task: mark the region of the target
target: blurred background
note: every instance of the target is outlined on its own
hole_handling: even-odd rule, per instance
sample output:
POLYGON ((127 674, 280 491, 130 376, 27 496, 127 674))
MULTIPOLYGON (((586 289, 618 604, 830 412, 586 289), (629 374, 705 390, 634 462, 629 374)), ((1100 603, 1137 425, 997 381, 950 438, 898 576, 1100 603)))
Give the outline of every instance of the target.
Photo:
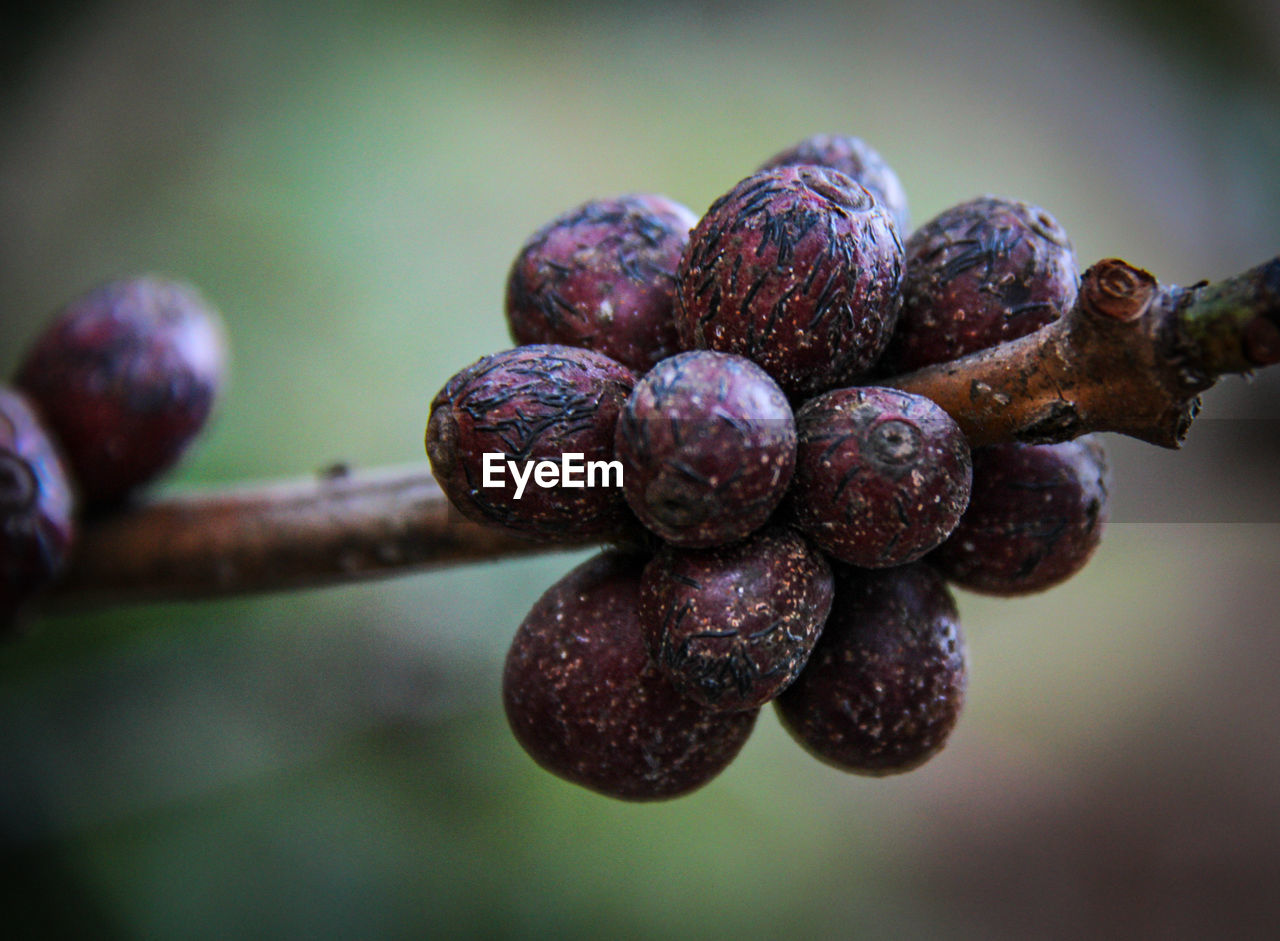
MULTIPOLYGON (((1115 439, 1115 515, 1102 548, 1082 576, 1037 598, 1003 601, 958 595, 972 659, 967 711, 947 750, 914 774, 883 780, 845 776, 807 758, 766 711, 738 762, 699 793, 664 805, 627 805, 598 797, 539 771, 508 734, 498 695, 505 645, 534 599, 584 554, 562 554, 431 572, 360 586, 204 604, 164 604, 43 617, 28 638, 0 649, 0 910, 15 936, 120 938, 723 937, 1272 937, 1280 924, 1280 731, 1280 494, 1280 370, 1213 389, 1182 453, 1115 439)), ((917 221, 986 191, 1046 206, 1071 233, 1082 264, 1118 255, 1178 284, 1229 276, 1280 253, 1280 9, 1275 0, 895 3, 545 3, 269 2, 82 2, 31 4, 0 32, 0 368, 6 376, 53 309, 104 279, 152 270, 189 278, 226 314, 234 351, 234 380, 215 424, 165 488, 306 475, 339 459, 360 466, 419 462, 428 401, 453 371, 509 343, 500 309, 506 268, 529 232, 585 198, 661 191, 699 211, 773 153, 816 131, 860 134, 898 170, 917 221)))

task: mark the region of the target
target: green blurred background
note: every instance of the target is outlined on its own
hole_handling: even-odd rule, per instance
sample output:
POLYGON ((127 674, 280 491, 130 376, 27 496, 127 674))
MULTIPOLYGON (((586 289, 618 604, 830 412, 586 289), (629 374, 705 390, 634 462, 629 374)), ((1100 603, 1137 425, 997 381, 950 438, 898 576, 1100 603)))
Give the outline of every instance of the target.
MULTIPOLYGON (((959 595, 972 658, 968 709, 948 749, 917 773, 883 781, 845 776, 807 759, 766 712, 738 762, 699 793, 664 805, 621 805, 539 772, 507 733, 498 695, 502 656, 516 625, 541 591, 582 556, 565 554, 431 572, 361 586, 216 603, 154 605, 41 619, 31 637, 0 650, 0 919, 19 936, 132 938, 709 937, 1268 936, 1280 923, 1280 732, 1280 502, 1273 479, 1280 448, 1280 380, 1272 374, 1215 388, 1184 452, 1113 440, 1118 494, 1107 541, 1082 576, 1040 597, 1005 602, 959 595)), ((917 222, 982 191, 1022 198, 1050 208, 1072 235, 1083 265, 1116 254, 1177 283, 1224 277, 1280 252, 1280 12, 1274 0, 926 3, 468 3, 81 2, 29 6, 0 39, 0 361, 6 375, 52 309, 103 279, 150 270, 193 280, 226 314, 234 350, 233 381, 216 423, 165 488, 308 474, 339 459, 360 466, 419 462, 428 400, 452 372, 508 342, 500 308, 506 268, 524 238, 552 216, 590 197, 645 190, 666 193, 698 211, 772 153, 818 130, 863 135, 898 169, 917 222)))

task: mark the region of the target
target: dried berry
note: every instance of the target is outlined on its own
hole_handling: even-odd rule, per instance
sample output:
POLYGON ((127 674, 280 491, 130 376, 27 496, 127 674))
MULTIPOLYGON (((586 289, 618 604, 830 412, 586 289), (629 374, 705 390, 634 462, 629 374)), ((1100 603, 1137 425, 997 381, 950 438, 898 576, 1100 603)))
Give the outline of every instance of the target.
POLYGON ((75 534, 73 495, 61 460, 39 419, 21 393, 0 386, 0 633, 9 629, 22 605, 55 579, 64 566, 75 534))
POLYGON ((848 382, 868 369, 882 352, 895 323, 900 297, 902 248, 892 215, 865 189, 837 171, 810 165, 763 170, 744 180, 714 203, 695 229, 679 268, 676 318, 681 341, 686 348, 707 348, 743 355, 760 364, 791 397, 802 398, 848 382))
POLYGON ((794 417, 785 395, 764 370, 742 357, 703 350, 678 354, 662 362, 637 383, 618 420, 616 453, 623 466, 626 500, 639 518, 652 532, 677 545, 703 547, 725 543, 741 538, 763 524, 782 499, 794 471, 796 440, 794 417))
POLYGON ((502 687, 506 714, 518 741, 538 764, 565 779, 606 795, 629 800, 651 800, 675 797, 700 787, 724 769, 738 753, 754 726, 758 710, 717 713, 683 696, 650 660, 643 641, 637 608, 644 557, 608 552, 594 557, 557 582, 539 599, 518 630, 506 660, 502 687))
POLYGON ((679 350, 673 311, 676 269, 696 218, 689 209, 662 196, 645 194, 590 201, 556 218, 537 232, 523 246, 512 267, 507 281, 505 306, 512 337, 520 344, 551 343, 589 348, 605 354, 640 373, 679 350))
POLYGON ((636 379, 630 370, 600 353, 561 345, 530 345, 487 356, 453 376, 432 402, 425 442, 433 473, 454 506, 472 521, 495 523, 539 540, 551 541, 611 535, 627 528, 629 518, 616 467, 610 468, 617 417, 636 379), (535 476, 547 463, 559 465, 559 476, 535 476))
POLYGON ((942 578, 926 564, 916 564, 877 572, 837 566, 834 604, 821 638, 801 676, 774 701, 782 725, 810 754, 838 769, 872 775, 887 775, 913 769, 941 750, 960 716, 967 679, 964 643, 954 602, 942 578))
POLYGON ((839 171, 870 191, 893 216, 899 233, 904 237, 909 231, 909 214, 906 195, 897 175, 881 155, 860 138, 846 135, 817 134, 807 138, 794 146, 777 154, 759 169, 766 169, 794 165, 816 165, 839 171))
POLYGON ((906 242, 906 260, 902 286, 903 303, 896 328, 882 365, 886 371, 905 372, 951 359, 1028 334, 1069 311, 1076 298, 1079 275, 1072 246, 1064 230, 1047 211, 1027 203, 987 196, 954 206, 920 227, 906 242))
POLYGON ((893 389, 876 387, 857 387, 832 391, 808 402, 797 413, 798 447, 796 473, 788 508, 796 526, 829 554, 845 562, 874 569, 915 561, 941 543, 954 529, 968 503, 971 483, 971 463, 968 445, 958 425, 930 399, 893 389))
POLYGON ((60 445, 80 494, 87 504, 114 503, 176 462, 206 422, 225 377, 225 344, 220 317, 192 287, 153 276, 109 283, 71 302, 37 341, 19 368, 17 384, 38 408, 60 445))
POLYGON ((645 568, 641 582, 640 613, 646 644, 655 662, 684 694, 717 710, 756 708, 773 699, 796 678, 813 649, 831 606, 833 588, 830 568, 824 557, 796 533, 786 528, 766 529, 746 540, 717 549, 693 550, 666 547, 645 568))
POLYGON ((1041 591, 1064 581, 1084 566, 1098 545, 1109 513, 1109 471, 1105 450, 1097 439, 1087 436, 1069 442, 1039 445, 1010 443, 975 450, 971 504, 952 535, 930 558, 949 579, 970 590, 999 595, 1018 595, 1041 591))

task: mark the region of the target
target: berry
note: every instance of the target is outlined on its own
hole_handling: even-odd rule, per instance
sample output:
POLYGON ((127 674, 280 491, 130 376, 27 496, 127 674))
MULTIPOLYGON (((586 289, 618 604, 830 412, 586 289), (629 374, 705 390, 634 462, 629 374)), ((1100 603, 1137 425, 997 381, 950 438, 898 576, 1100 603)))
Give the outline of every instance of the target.
POLYGON ((882 365, 886 370, 900 373, 943 362, 1031 333, 1065 313, 1074 304, 1080 279, 1071 243, 1059 223, 1045 210, 1027 203, 986 196, 957 205, 921 226, 907 239, 902 289, 903 301, 898 323, 882 365))
POLYGON ((801 676, 774 701, 782 725, 813 756, 838 769, 871 775, 886 775, 914 769, 942 749, 962 709, 967 677, 964 644, 955 605, 942 577, 922 562, 879 572, 836 566, 834 604, 821 638, 801 676))
POLYGON ((810 655, 830 609, 833 589, 830 568, 824 557, 792 530, 781 528, 763 531, 745 541, 707 551, 666 548, 645 567, 641 583, 640 615, 647 647, 657 665, 685 695, 718 710, 758 709, 793 682, 810 655))
POLYGON ((504 708, 515 737, 539 765, 563 778, 603 794, 629 800, 654 800, 678 796, 700 787, 724 769, 738 753, 754 726, 758 710, 717 713, 681 695, 649 658, 642 637, 637 610, 644 557, 606 551, 581 565, 550 588, 537 602, 518 630, 506 660, 503 681, 504 708))
POLYGON ((75 535, 73 495, 61 460, 38 418, 22 394, 0 386, 0 630, 9 629, 21 605, 54 580, 63 568, 75 535))
POLYGON ((468 518, 481 523, 495 523, 535 539, 551 541, 610 535, 626 528, 629 514, 615 475, 596 476, 591 486, 540 485, 527 462, 560 461, 564 454, 580 454, 584 463, 611 461, 617 416, 636 379, 630 370, 600 353, 558 345, 530 345, 487 356, 453 376, 433 400, 424 441, 435 477, 454 506, 468 518), (485 487, 486 454, 494 455, 492 477, 499 485, 485 487), (527 482, 522 489, 507 461, 514 461, 527 482))
POLYGON ((762 170, 783 166, 807 164, 821 166, 841 172, 870 191, 893 216, 899 233, 904 236, 909 232, 909 216, 906 195, 897 175, 881 155, 860 138, 846 135, 817 134, 805 139, 794 146, 777 154, 762 166, 762 170))
POLYGON ((687 348, 706 348, 743 355, 760 364, 791 397, 800 399, 849 382, 877 361, 897 320, 903 251, 892 215, 865 189, 837 171, 813 166, 793 166, 761 171, 745 179, 714 203, 695 229, 679 267, 676 315, 681 342, 687 348))
POLYGON ((968 504, 972 471, 968 445, 958 425, 930 399, 891 388, 857 387, 832 391, 806 403, 797 413, 798 448, 796 474, 789 506, 794 524, 829 554, 845 562, 871 568, 888 567, 919 559, 948 537, 968 504))
POLYGON ((762 368, 739 356, 703 350, 683 353, 666 359, 637 383, 617 422, 616 455, 622 463, 625 497, 632 510, 650 530, 670 542, 684 546, 705 547, 740 539, 762 525, 781 501, 794 471, 796 440, 794 416, 783 392, 762 368))
POLYGON ((589 348, 601 352, 642 374, 658 362, 679 350, 673 311, 676 268, 697 217, 685 207, 659 195, 629 195, 617 199, 589 201, 545 225, 527 241, 514 262, 507 281, 505 307, 511 334, 518 344, 552 343, 589 348))
POLYGON ((1018 595, 1041 591, 1064 581, 1085 566, 1100 541, 1109 512, 1109 469, 1105 451, 1098 440, 1088 436, 1058 444, 1001 444, 975 450, 971 504, 952 535, 930 558, 951 581, 970 590, 997 595, 1018 595))
POLYGON ((156 277, 141 277, 106 284, 69 303, 39 338, 20 366, 16 384, 26 392, 58 440, 81 497, 89 504, 115 503, 174 464, 205 424, 224 380, 226 352, 221 318, 192 287, 156 277))

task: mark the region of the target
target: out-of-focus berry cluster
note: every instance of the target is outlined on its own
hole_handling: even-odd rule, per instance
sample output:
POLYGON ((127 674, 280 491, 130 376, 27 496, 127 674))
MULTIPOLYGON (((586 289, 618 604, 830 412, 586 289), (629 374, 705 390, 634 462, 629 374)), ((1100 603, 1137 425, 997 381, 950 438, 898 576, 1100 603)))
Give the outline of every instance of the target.
POLYGON ((721 772, 745 744, 762 706, 772 701, 784 726, 814 757, 844 770, 879 776, 914 768, 941 750, 958 718, 966 686, 965 645, 948 583, 1008 596, 1044 590, 1081 569, 1098 543, 1107 514, 1107 468, 1102 448, 1089 438, 1056 445, 1004 445, 971 451, 957 423, 933 402, 877 382, 1020 337, 1058 318, 1074 304, 1079 279, 1071 244, 1052 215, 1023 202, 986 196, 952 207, 909 234, 905 191, 887 162, 857 137, 821 135, 780 153, 716 200, 702 217, 660 195, 588 201, 545 224, 519 251, 507 280, 506 313, 516 348, 485 357, 452 377, 431 403, 425 443, 434 473, 454 506, 468 518, 548 542, 594 539, 615 544, 550 587, 518 628, 505 665, 503 695, 510 726, 533 760, 561 777, 613 797, 645 801, 688 793, 721 772), (534 477, 534 465, 562 462, 567 453, 600 476, 567 484, 568 475, 534 477))
POLYGON ((0 628, 11 633, 28 604, 59 577, 73 551, 80 514, 111 512, 172 466, 204 427, 224 382, 226 347, 218 313, 190 286, 153 275, 108 283, 73 300, 59 311, 22 358, 12 385, 0 387, 0 628))

